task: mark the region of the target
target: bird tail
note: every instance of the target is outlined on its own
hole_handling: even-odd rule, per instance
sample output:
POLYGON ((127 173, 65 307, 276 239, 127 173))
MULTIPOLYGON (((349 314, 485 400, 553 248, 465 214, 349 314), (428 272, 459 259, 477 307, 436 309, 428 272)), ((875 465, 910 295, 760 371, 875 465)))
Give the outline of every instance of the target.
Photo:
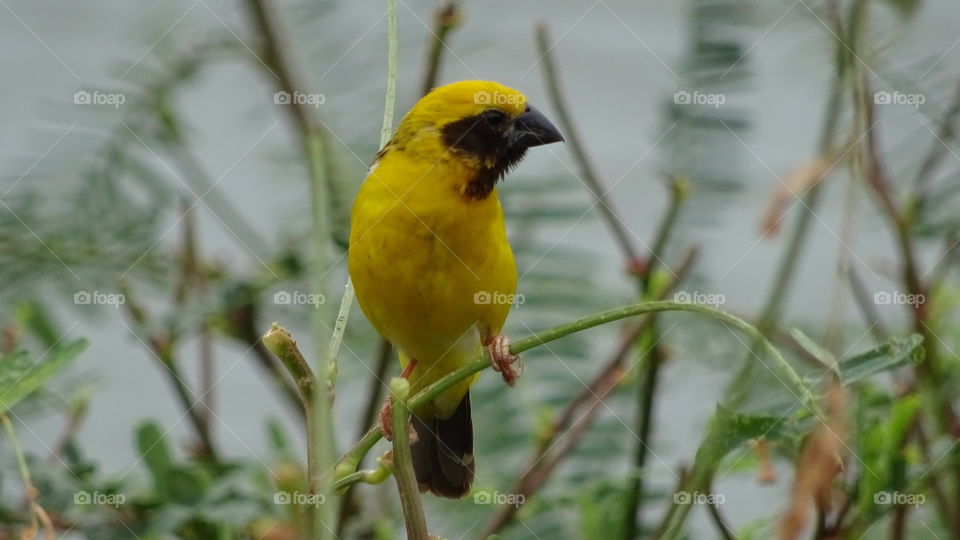
POLYGON ((417 434, 417 441, 411 447, 412 460, 416 477, 421 491, 430 491, 438 496, 449 498, 461 498, 469 492, 474 476, 473 435, 469 391, 463 397, 453 414, 447 418, 425 417, 411 416, 412 424, 417 434))

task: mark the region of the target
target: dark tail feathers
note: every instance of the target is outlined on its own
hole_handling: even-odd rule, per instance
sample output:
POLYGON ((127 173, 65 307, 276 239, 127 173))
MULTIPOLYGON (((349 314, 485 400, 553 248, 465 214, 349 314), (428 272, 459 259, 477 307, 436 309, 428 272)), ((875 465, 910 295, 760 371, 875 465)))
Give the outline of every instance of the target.
POLYGON ((416 477, 421 491, 430 491, 438 496, 450 498, 461 498, 469 492, 474 476, 473 435, 469 392, 463 398, 455 411, 449 418, 443 419, 436 418, 422 419, 415 415, 410 418, 419 440, 411 446, 412 459, 416 477))

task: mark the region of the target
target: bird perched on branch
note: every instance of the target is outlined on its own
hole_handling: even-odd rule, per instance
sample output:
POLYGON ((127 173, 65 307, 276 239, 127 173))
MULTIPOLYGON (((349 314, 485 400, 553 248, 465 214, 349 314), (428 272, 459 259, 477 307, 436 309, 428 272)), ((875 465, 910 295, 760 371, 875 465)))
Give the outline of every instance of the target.
MULTIPOLYGON (((349 269, 360 307, 375 329, 395 346, 412 395, 475 358, 486 348, 493 367, 513 387, 521 371, 518 358, 510 353, 510 342, 501 332, 516 290, 517 271, 505 230, 503 214, 495 186, 523 157, 528 148, 564 140, 556 128, 517 91, 491 81, 463 81, 436 88, 421 99, 403 118, 390 141, 379 153, 353 205, 349 246, 349 269)), ((416 437, 411 449, 415 473, 421 489, 443 497, 460 498, 468 492, 474 476, 473 440, 469 393, 476 375, 449 388, 411 418, 416 437)), ((390 437, 390 398, 379 415, 381 430, 390 437)))

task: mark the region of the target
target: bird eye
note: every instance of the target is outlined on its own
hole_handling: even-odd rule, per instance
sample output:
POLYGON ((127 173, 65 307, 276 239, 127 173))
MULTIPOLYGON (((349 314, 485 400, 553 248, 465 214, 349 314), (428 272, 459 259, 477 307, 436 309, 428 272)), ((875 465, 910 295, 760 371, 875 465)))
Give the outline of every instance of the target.
POLYGON ((484 111, 481 115, 488 124, 495 127, 499 126, 503 124, 507 118, 507 115, 503 112, 497 109, 491 109, 484 111))

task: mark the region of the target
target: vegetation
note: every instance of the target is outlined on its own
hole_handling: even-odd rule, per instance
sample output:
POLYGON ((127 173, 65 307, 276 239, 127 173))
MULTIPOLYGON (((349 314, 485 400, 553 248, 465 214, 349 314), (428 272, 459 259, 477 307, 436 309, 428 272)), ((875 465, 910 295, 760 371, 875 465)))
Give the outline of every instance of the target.
MULTIPOLYGON (((96 121, 95 149, 82 161, 63 154, 64 170, 16 176, 0 197, 0 282, 4 283, 0 346, 0 538, 282 539, 311 538, 450 538, 935 538, 960 538, 960 422, 955 389, 960 379, 956 245, 960 244, 955 129, 960 102, 958 81, 926 75, 937 62, 896 67, 887 54, 898 44, 875 36, 880 23, 907 24, 922 7, 912 0, 800 1, 827 46, 817 59, 832 68, 815 155, 780 179, 765 212, 755 212, 763 237, 783 244, 774 275, 763 281, 764 299, 756 313, 732 313, 711 286, 710 249, 698 228, 704 219, 719 220, 733 193, 746 189, 733 154, 761 160, 745 142, 752 113, 738 101, 750 87, 749 59, 757 42, 742 36, 759 3, 742 0, 691 0, 686 56, 674 67, 678 90, 666 106, 659 144, 665 159, 662 187, 647 188, 667 200, 655 229, 637 232, 612 190, 624 178, 604 179, 578 126, 577 97, 565 90, 563 80, 588 73, 565 61, 546 22, 533 28, 531 41, 546 90, 575 166, 567 175, 511 178, 501 191, 520 272, 521 298, 506 327, 527 368, 518 388, 482 383, 474 389, 478 478, 471 496, 455 502, 420 496, 412 472, 407 437, 383 443, 374 418, 386 394, 394 397, 394 433, 407 429, 406 416, 445 388, 490 366, 483 356, 414 396, 397 374, 393 351, 362 319, 344 268, 350 201, 363 176, 362 166, 376 151, 369 133, 344 138, 333 128, 348 112, 314 106, 325 98, 305 62, 297 31, 322 25, 332 5, 308 3, 285 10, 268 0, 241 3, 244 23, 184 44, 151 46, 148 66, 121 74, 137 87, 78 91, 74 103, 125 101, 96 121), (281 235, 268 235, 239 207, 192 140, 196 124, 182 98, 214 65, 235 62, 262 81, 291 140, 275 168, 295 180, 269 188, 304 203, 281 235), (97 334, 77 338, 74 321, 96 317, 106 332, 132 334, 156 369, 127 382, 145 395, 169 390, 179 408, 173 425, 155 418, 103 432, 112 439, 125 429, 139 457, 120 466, 88 451, 80 441, 89 409, 100 399, 94 379, 71 365, 97 348, 97 334), (225 349, 253 368, 287 415, 264 425, 263 452, 255 452, 219 417, 215 391, 231 368, 216 361, 225 349), (789 297, 804 294, 798 277, 816 259, 810 238, 825 203, 840 190, 844 221, 831 239, 840 256, 830 284, 833 301, 818 318, 787 317, 789 297), (665 379, 679 366, 722 375, 696 441, 684 448, 664 448, 661 436, 673 429, 665 379), (587 217, 596 218, 618 250, 616 263, 564 240, 565 232, 587 217), (884 146, 878 138, 889 119, 885 105, 913 105, 923 128, 884 146), (857 253, 860 214, 895 246, 885 261, 865 263, 857 253), (250 255, 244 264, 224 260, 200 241, 209 226, 250 255), (748 502, 769 484, 778 487, 775 511, 755 511, 748 502), (600 278, 604 264, 619 264, 619 282, 600 278), (54 437, 35 433, 53 417, 62 427, 54 437), (25 433, 41 443, 41 452, 24 443, 25 433)), ((445 81, 443 66, 455 53, 465 5, 436 6, 422 38, 428 41, 421 91, 445 81)), ((363 76, 386 84, 379 145, 388 140, 395 117, 398 69, 417 62, 400 56, 398 19, 427 16, 401 2, 386 1, 386 71, 363 76)))

